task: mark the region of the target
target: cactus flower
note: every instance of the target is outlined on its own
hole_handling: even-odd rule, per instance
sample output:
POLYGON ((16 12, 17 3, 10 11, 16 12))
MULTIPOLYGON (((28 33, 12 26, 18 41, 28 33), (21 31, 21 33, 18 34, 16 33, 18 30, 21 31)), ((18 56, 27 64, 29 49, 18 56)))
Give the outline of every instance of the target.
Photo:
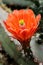
POLYGON ((32 34, 33 36, 36 31, 39 24, 40 18, 41 20, 41 15, 39 13, 36 17, 34 13, 31 9, 24 9, 26 10, 22 9, 20 10, 15 10, 11 13, 9 14, 7 19, 4 23, 6 28, 9 32, 12 32, 10 33, 14 36, 13 37, 20 41, 25 41, 31 38, 32 36, 32 34))

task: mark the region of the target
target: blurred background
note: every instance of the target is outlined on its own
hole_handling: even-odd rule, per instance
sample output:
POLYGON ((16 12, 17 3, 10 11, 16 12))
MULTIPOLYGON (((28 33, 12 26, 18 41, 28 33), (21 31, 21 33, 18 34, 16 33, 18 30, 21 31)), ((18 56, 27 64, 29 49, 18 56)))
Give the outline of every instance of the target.
MULTIPOLYGON (((7 36, 6 37, 7 39, 6 39, 7 41, 5 41, 5 44, 3 44, 1 45, 1 42, 0 42, 0 65, 2 64, 2 65, 38 65, 38 63, 35 63, 33 61, 34 58, 33 57, 32 53, 31 55, 29 54, 29 57, 30 59, 29 62, 28 61, 27 55, 26 58, 21 58, 21 53, 19 54, 19 53, 15 53, 16 50, 13 50, 16 47, 12 45, 12 46, 9 44, 9 45, 6 45, 7 41, 9 42, 9 38, 7 38, 7 36), (16 61, 15 61, 15 58, 16 58, 16 61), (13 56, 16 55, 15 57, 13 56), (13 59, 12 57, 14 57, 13 59), (22 59, 24 59, 23 61, 22 59), (3 45, 3 47, 2 46, 3 45), (4 49, 6 49, 4 50, 4 49), (10 50, 8 51, 8 50, 10 50), (8 52, 6 53, 6 52, 8 52), (13 55, 11 56, 11 55, 13 55), (25 63, 26 62, 26 64, 25 63), (21 64, 21 63, 23 63, 21 64), (14 54, 13 54, 14 53, 14 54), (18 55, 18 56, 17 55, 18 55), (16 56, 17 56, 17 57, 16 56), (28 62, 28 63, 27 63, 28 62), (29 64, 30 63, 30 64, 29 64)), ((13 10, 18 9, 19 11, 20 9, 32 9, 36 15, 40 13, 41 14, 41 20, 39 25, 39 30, 36 32, 43 33, 43 0, 0 0, 0 6, 1 6, 1 4, 5 4, 3 5, 4 7, 6 6, 7 8, 9 8, 12 12, 13 10), (6 5, 4 6, 4 5, 6 5)), ((0 27, 1 29, 0 30, 3 32, 3 29, 0 27)), ((0 33, 1 35, 3 35, 3 33, 0 33)), ((29 53, 31 52, 29 48, 29 53)), ((2 36, 2 39, 1 40, 3 39, 3 36, 2 36)), ((4 32, 4 35, 5 35, 5 32, 4 32)), ((3 40, 3 43, 4 43, 4 40, 3 40)), ((11 41, 10 43, 12 43, 11 41)), ((0 37, 1 38, 1 37, 0 37)))

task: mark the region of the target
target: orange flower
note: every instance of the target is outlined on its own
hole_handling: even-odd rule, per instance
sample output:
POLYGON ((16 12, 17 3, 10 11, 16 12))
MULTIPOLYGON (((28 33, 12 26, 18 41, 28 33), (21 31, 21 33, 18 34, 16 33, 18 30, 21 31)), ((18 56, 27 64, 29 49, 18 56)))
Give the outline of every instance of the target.
POLYGON ((35 16, 34 12, 30 9, 22 10, 24 9, 20 10, 15 10, 10 14, 9 15, 7 19, 4 23, 6 27, 7 30, 12 33, 14 38, 18 39, 20 41, 25 41, 31 38, 32 36, 33 34, 34 36, 34 32, 35 33, 38 26, 39 22, 41 18, 41 15, 40 14, 35 17, 35 16))

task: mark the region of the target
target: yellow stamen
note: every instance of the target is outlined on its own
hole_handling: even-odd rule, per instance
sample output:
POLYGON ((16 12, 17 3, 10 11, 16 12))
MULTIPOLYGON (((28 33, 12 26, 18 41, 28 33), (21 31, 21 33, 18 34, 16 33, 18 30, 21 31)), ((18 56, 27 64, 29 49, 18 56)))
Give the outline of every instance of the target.
POLYGON ((20 25, 24 25, 24 20, 21 20, 19 21, 20 25))

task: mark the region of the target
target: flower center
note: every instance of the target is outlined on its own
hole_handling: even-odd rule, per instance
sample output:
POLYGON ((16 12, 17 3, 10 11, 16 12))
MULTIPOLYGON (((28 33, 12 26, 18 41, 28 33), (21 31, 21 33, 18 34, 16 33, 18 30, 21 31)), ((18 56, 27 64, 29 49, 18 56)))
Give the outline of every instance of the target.
POLYGON ((20 20, 19 23, 20 25, 24 25, 24 20, 20 20))

